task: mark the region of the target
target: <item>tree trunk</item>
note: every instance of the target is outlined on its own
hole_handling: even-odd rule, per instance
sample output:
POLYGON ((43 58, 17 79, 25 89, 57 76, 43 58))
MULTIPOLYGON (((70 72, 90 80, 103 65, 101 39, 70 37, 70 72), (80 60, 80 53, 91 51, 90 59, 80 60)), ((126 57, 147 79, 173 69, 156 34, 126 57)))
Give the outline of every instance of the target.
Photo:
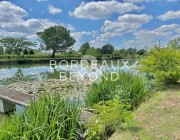
POLYGON ((53 49, 52 58, 55 58, 55 55, 56 51, 54 50, 53 49))

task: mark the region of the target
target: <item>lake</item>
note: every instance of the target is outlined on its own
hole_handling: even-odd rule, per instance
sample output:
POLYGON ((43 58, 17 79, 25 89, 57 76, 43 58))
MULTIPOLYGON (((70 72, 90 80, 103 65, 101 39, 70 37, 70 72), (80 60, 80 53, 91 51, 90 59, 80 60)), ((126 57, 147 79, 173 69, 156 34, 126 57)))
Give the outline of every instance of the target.
MULTIPOLYGON (((48 64, 24 64, 8 65, 0 66, 0 85, 2 86, 16 83, 22 81, 31 81, 31 80, 39 82, 40 81, 45 82, 42 80, 50 79, 56 81, 54 80, 58 80, 60 76, 60 72, 63 72, 67 74, 67 77, 69 77, 70 72, 78 72, 83 73, 81 74, 88 73, 93 71, 95 70, 90 67, 88 67, 84 69, 81 69, 81 65, 80 64, 76 65, 78 67, 71 67, 70 64, 69 62, 67 67, 67 64, 62 64, 62 67, 57 66, 56 69, 54 69, 48 64)), ((122 69, 122 62, 119 66, 119 62, 118 64, 117 61, 113 61, 113 65, 112 67, 112 63, 108 61, 107 64, 107 66, 100 70, 108 70, 112 71, 113 66, 117 68, 116 70, 119 70, 121 67, 122 69)), ((2 114, 0 114, 0 122, 1 122, 4 115, 2 114)), ((99 66, 103 66, 102 65, 103 62, 98 62, 99 66)), ((104 67, 106 64, 103 65, 104 67)), ((133 64, 133 62, 130 63, 133 64)))

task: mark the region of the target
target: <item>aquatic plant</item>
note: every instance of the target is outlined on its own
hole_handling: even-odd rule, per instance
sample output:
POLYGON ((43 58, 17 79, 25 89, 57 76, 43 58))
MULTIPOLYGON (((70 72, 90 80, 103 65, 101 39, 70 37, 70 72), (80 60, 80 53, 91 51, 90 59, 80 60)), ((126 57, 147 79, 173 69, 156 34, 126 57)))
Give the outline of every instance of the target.
POLYGON ((80 127, 79 118, 80 114, 80 110, 77 103, 71 103, 63 99, 58 95, 51 96, 47 95, 42 95, 36 103, 32 102, 28 108, 20 113, 16 114, 10 116, 10 118, 5 118, 5 119, 0 129, 0 139, 3 140, 21 139, 36 140, 46 140, 67 139, 69 140, 74 139, 78 139, 78 135, 76 134, 76 130, 80 127))
MULTIPOLYGON (((101 101, 116 100, 118 100, 124 104, 129 105, 133 108, 131 109, 137 108, 139 104, 145 100, 151 94, 150 87, 149 83, 144 76, 138 73, 128 72, 123 71, 119 71, 118 74, 118 79, 113 81, 111 78, 107 78, 107 79, 103 77, 100 80, 100 82, 94 83, 87 94, 85 101, 86 106, 92 106, 92 105, 101 101)), ((109 72, 108 77, 112 76, 111 75, 109 72)))

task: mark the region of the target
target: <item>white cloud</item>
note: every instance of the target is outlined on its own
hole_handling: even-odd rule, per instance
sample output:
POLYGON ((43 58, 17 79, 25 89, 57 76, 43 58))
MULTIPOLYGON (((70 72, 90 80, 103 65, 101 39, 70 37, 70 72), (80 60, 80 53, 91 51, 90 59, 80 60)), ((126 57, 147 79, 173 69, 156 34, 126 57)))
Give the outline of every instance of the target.
POLYGON ((67 24, 67 29, 71 30, 69 31, 74 31, 75 29, 71 24, 67 24))
POLYGON ((3 29, 0 29, 0 37, 7 37, 5 36, 12 37, 22 37, 26 36, 26 34, 19 32, 10 32, 3 29))
POLYGON ((126 14, 122 16, 120 16, 116 19, 118 20, 113 21, 105 20, 104 24, 101 28, 102 33, 97 37, 96 38, 96 39, 90 42, 96 46, 99 46, 99 44, 102 44, 106 42, 110 38, 111 38, 124 35, 124 34, 133 32, 139 28, 145 23, 149 22, 153 17, 151 15, 143 14, 139 15, 133 14, 126 14))
POLYGON ((155 0, 124 0, 124 2, 129 2, 136 3, 147 2, 151 2, 155 0))
POLYGON ((84 36, 88 36, 95 37, 97 35, 97 31, 93 31, 89 32, 85 31, 80 31, 82 32, 72 32, 71 35, 74 39, 75 37, 76 43, 73 45, 74 49, 78 50, 76 49, 80 49, 78 48, 80 47, 82 43, 81 44, 81 40, 84 36))
POLYGON ((0 26, 1 24, 0 33, 1 33, 0 35, 1 37, 6 36, 13 36, 18 37, 16 36, 21 36, 25 37, 32 36, 32 34, 36 34, 36 32, 44 30, 44 29, 58 24, 59 23, 51 21, 48 19, 39 19, 31 18, 26 20, 23 18, 29 14, 23 9, 10 2, 5 1, 1 1, 0 4, 0 9, 2 10, 0 13, 0 26))
POLYGON ((55 7, 51 5, 49 5, 48 8, 49 12, 54 15, 62 12, 62 9, 61 9, 57 7, 55 7))
POLYGON ((122 33, 131 31, 138 28, 142 26, 143 23, 145 23, 149 22, 152 18, 152 16, 145 14, 140 15, 132 14, 126 14, 122 16, 119 16, 117 20, 113 22, 108 20, 105 20, 104 25, 102 28, 103 31, 105 32, 110 31, 114 31, 122 33))
POLYGON ((180 10, 178 11, 169 11, 165 13, 162 15, 158 16, 159 19, 165 21, 166 20, 175 19, 179 19, 180 17, 180 10))
POLYGON ((1 8, 0 16, 0 20, 1 24, 2 22, 6 23, 11 22, 16 22, 20 20, 22 20, 20 19, 28 14, 24 9, 23 9, 10 2, 5 1, 1 1, 0 4, 0 10, 1 8))
POLYGON ((135 5, 132 3, 121 3, 117 1, 113 0, 114 1, 100 1, 96 2, 94 1, 86 3, 82 2, 79 7, 77 7, 74 11, 69 13, 72 16, 74 16, 78 18, 87 19, 102 19, 106 18, 110 16, 114 13, 122 14, 134 11, 139 11, 145 8, 143 7, 139 7, 135 5))
POLYGON ((80 32, 73 32, 71 33, 72 37, 76 38, 75 39, 80 41, 80 39, 84 36, 95 36, 97 32, 95 31, 90 32, 82 31, 80 32))
POLYGON ((135 47, 139 49, 139 48, 143 48, 147 46, 151 46, 150 47, 157 43, 158 43, 159 40, 161 40, 161 43, 166 43, 166 41, 171 39, 179 35, 180 35, 180 25, 178 24, 170 24, 168 25, 163 25, 155 29, 151 30, 144 30, 142 29, 138 31, 133 33, 133 34, 135 37, 135 39, 131 40, 125 42, 124 44, 126 48, 133 47, 135 47))

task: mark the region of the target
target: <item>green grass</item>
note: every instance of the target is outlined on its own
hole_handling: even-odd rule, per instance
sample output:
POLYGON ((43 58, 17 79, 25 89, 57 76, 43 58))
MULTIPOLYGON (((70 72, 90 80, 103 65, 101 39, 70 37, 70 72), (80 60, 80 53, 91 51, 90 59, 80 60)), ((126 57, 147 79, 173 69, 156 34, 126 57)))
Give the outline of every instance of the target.
POLYGON ((129 105, 134 109, 138 107, 141 103, 151 95, 150 86, 149 82, 148 82, 144 76, 140 74, 136 74, 129 72, 119 71, 118 74, 119 78, 115 81, 110 80, 110 74, 106 74, 108 75, 108 80, 106 80, 103 76, 100 81, 101 82, 95 83, 93 84, 90 89, 85 100, 86 107, 87 106, 92 106, 92 105, 101 101, 116 100, 118 100, 124 104, 129 105))
POLYGON ((125 125, 119 128, 119 130, 109 139, 112 140, 130 140, 128 139, 134 140, 138 139, 143 140, 176 140, 180 139, 180 124, 179 126, 180 118, 180 84, 175 86, 174 86, 167 89, 163 91, 157 93, 153 96, 146 102, 141 104, 139 108, 135 111, 133 113, 134 118, 135 122, 133 125, 129 126, 125 125))
POLYGON ((80 110, 78 109, 78 105, 74 103, 70 103, 65 100, 61 99, 62 98, 58 95, 51 96, 45 95, 40 97, 38 102, 34 103, 32 102, 28 108, 28 109, 20 113, 12 115, 11 116, 10 118, 5 118, 5 119, 0 129, 0 139, 3 140, 21 139, 26 140, 46 140, 67 139, 69 140, 74 139, 78 139, 78 135, 76 134, 76 130, 80 128, 79 118, 80 114, 80 110))

